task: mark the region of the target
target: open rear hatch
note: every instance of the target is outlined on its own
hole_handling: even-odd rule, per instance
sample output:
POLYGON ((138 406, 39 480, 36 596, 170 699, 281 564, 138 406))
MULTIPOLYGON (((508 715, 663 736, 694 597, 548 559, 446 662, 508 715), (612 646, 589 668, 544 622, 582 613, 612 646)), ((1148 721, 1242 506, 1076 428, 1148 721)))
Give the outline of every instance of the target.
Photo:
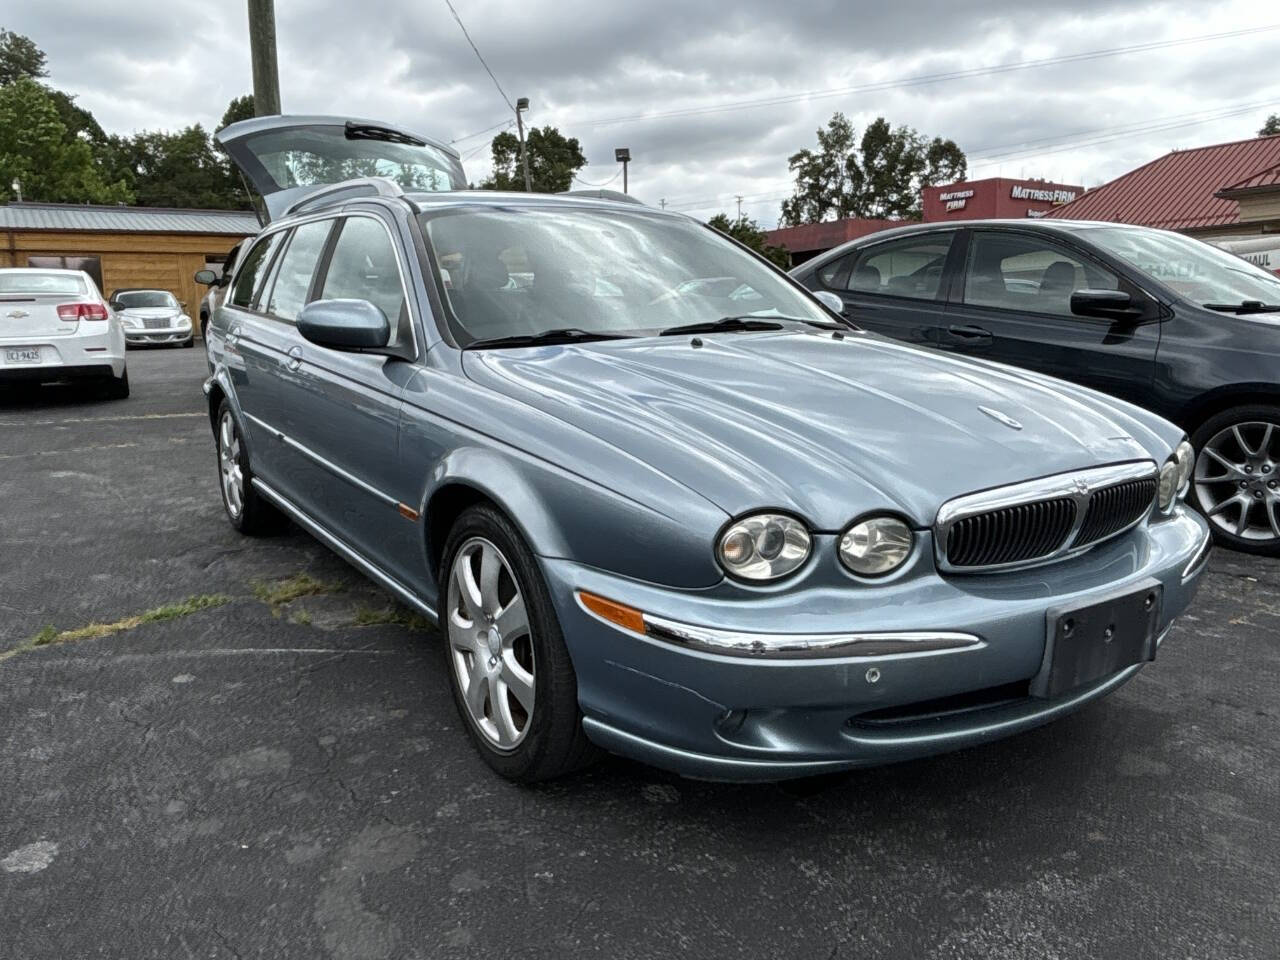
POLYGON ((398 183, 407 193, 466 189, 466 181, 457 151, 444 144, 379 121, 320 116, 275 115, 237 122, 214 134, 262 200, 259 216, 264 223, 284 216, 289 208, 317 189, 357 178, 386 177, 398 183))

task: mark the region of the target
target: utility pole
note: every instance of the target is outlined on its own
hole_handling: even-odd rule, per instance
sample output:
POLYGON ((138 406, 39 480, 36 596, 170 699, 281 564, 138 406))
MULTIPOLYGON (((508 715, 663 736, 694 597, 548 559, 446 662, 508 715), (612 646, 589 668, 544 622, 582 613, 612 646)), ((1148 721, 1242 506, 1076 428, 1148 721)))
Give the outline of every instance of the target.
POLYGON ((743 195, 735 195, 737 203, 737 219, 741 221, 742 215, 742 207, 743 195))
POLYGON ((615 160, 622 164, 623 182, 623 190, 624 194, 629 193, 628 184, 628 165, 631 159, 629 148, 615 148, 615 160))
POLYGON ((248 21, 251 52, 254 104, 255 116, 261 116, 281 114, 274 9, 274 0, 248 0, 248 21))
POLYGON ((667 202, 665 198, 660 198, 660 208, 664 210, 667 202))
POLYGON ((522 112, 529 108, 529 101, 527 97, 522 97, 517 100, 516 109, 516 115, 519 137, 521 161, 526 192, 532 192, 531 179, 529 170, 522 116, 522 112))

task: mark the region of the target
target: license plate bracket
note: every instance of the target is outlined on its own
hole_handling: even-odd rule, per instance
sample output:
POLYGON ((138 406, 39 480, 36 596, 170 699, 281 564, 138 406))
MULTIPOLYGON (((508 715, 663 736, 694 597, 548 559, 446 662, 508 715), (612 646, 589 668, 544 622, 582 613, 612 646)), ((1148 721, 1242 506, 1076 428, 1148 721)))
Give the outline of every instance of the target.
POLYGON ((1137 587, 1131 587, 1107 597, 1051 608, 1046 615, 1046 646, 1041 671, 1031 682, 1030 693, 1034 696, 1052 699, 1104 678, 1132 665, 1155 660, 1156 632, 1159 623, 1163 589, 1158 580, 1148 579, 1137 587))
POLYGON ((5 362, 8 364, 39 364, 42 356, 39 348, 34 347, 32 348, 9 348, 5 350, 5 362))

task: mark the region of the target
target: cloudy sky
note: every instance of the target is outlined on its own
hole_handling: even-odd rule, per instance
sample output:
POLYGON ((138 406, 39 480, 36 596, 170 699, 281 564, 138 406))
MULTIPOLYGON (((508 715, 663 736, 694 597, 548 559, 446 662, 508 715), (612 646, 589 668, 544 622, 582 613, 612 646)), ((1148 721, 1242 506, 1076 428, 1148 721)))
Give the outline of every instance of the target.
MULTIPOLYGON (((1272 0, 1156 0, 1147 4, 1109 0, 933 0, 694 3, 689 0, 521 0, 454 0, 454 6, 509 97, 529 96, 532 124, 553 124, 581 140, 589 163, 580 178, 596 186, 615 177, 614 146, 632 149, 631 192, 704 218, 734 208, 741 193, 744 212, 771 227, 791 183, 786 157, 814 141, 814 131, 839 109, 861 126, 877 116, 956 140, 970 157, 970 176, 1035 176, 1092 187, 1168 150, 1252 136, 1269 112, 1280 112, 1280 77, 1274 64, 1280 45, 1280 10, 1272 0), (989 68, 1118 48, 1123 54, 993 72, 989 68), (967 73, 935 82, 903 84, 918 77, 967 73)), ((466 137, 511 118, 505 102, 468 45, 444 0, 276 0, 282 100, 285 112, 337 113, 386 119, 457 143, 473 180, 488 172, 488 134, 466 137)), ((130 0, 126 4, 61 0, 55 4, 25 3, 0 16, 0 25, 31 36, 48 54, 52 83, 76 95, 113 133, 217 123, 230 98, 251 89, 244 0, 130 0)))

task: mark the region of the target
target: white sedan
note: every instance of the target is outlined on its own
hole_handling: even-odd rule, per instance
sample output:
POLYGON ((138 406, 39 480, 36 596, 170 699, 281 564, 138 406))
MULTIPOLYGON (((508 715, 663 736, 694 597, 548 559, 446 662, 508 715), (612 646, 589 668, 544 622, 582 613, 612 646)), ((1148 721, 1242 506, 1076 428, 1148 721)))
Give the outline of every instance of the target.
POLYGON ((89 275, 83 271, 59 269, 5 268, 0 269, 0 384, 19 382, 37 383, 86 378, 101 382, 106 397, 119 400, 130 395, 125 356, 125 338, 122 326, 89 275))

